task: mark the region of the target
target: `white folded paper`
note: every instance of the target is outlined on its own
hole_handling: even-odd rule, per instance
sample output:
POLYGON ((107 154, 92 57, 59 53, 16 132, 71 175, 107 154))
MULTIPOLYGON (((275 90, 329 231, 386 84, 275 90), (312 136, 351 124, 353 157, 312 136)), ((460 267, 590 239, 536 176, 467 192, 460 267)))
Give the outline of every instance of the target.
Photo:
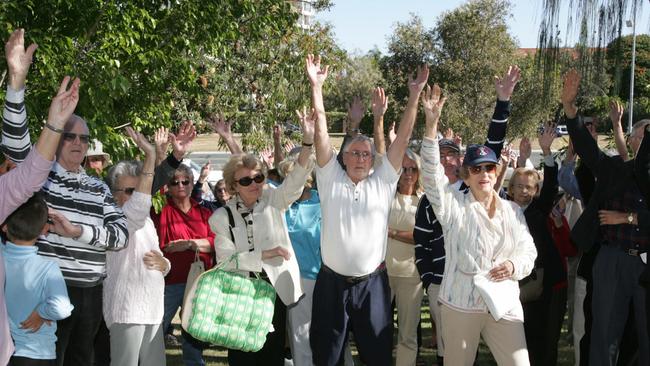
POLYGON ((497 282, 490 280, 488 276, 488 271, 474 276, 473 281, 487 306, 493 318, 497 321, 514 309, 519 305, 519 286, 518 282, 510 279, 497 282))

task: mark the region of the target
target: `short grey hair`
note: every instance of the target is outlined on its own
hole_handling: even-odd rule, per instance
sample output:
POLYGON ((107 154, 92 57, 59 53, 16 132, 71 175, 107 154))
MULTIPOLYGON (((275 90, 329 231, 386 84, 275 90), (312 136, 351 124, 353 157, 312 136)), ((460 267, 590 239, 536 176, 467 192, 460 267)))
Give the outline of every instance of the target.
POLYGON ((188 166, 184 164, 180 164, 175 170, 173 175, 170 178, 169 182, 171 182, 177 174, 181 174, 186 176, 191 180, 189 181, 193 181, 193 173, 192 169, 188 166))
POLYGON ((112 166, 108 171, 105 180, 110 189, 112 190, 116 189, 117 181, 120 176, 130 176, 135 177, 139 176, 142 170, 142 162, 133 160, 123 160, 112 166))
POLYGON ((345 153, 349 152, 350 146, 355 143, 358 142, 365 142, 369 143, 373 160, 376 154, 376 148, 374 143, 372 139, 371 139, 367 136, 360 134, 355 137, 351 139, 344 145, 342 150, 345 153))

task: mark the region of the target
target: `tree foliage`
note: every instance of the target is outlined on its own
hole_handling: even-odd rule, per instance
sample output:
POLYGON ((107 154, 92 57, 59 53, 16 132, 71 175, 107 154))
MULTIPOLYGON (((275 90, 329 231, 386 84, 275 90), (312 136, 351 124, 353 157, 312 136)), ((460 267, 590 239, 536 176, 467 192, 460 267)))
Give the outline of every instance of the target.
MULTIPOLYGON (((306 82, 302 68, 305 52, 319 52, 327 59, 337 60, 345 55, 331 39, 329 29, 323 26, 306 32, 294 26, 297 16, 288 2, 275 0, 171 1, 135 0, 25 0, 0 2, 0 32, 6 39, 13 30, 19 27, 26 28, 26 43, 35 42, 39 44, 28 82, 27 105, 32 131, 40 130, 52 95, 65 73, 82 78, 81 98, 76 112, 87 120, 93 137, 98 137, 111 154, 118 158, 130 155, 122 149, 124 138, 114 127, 128 123, 148 134, 158 126, 171 126, 189 117, 199 124, 208 112, 220 111, 237 120, 236 131, 268 131, 270 123, 290 117, 288 113, 306 101, 306 82)), ((6 68, 3 56, 0 61, 0 70, 6 68)))
POLYGON ((494 87, 494 76, 503 74, 510 65, 519 64, 522 68, 523 78, 513 96, 513 112, 508 134, 511 138, 532 133, 540 121, 552 117, 555 105, 541 102, 541 89, 533 68, 532 58, 522 58, 516 54, 517 44, 508 33, 506 21, 510 13, 510 2, 502 0, 478 0, 470 2, 440 16, 434 28, 426 30, 420 18, 413 16, 408 22, 397 25, 389 43, 389 53, 381 61, 382 72, 388 84, 387 88, 397 101, 405 101, 408 94, 406 83, 408 77, 418 64, 425 62, 430 64, 432 69, 430 83, 440 83, 449 99, 443 111, 441 126, 452 129, 463 136, 465 142, 482 142, 496 102, 496 95, 494 87))

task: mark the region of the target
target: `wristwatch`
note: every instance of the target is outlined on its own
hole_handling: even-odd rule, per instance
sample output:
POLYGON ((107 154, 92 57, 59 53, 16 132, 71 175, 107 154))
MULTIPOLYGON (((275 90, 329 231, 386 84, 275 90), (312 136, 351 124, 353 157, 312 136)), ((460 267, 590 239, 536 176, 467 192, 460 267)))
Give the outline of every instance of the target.
POLYGON ((629 224, 633 224, 634 219, 634 215, 633 213, 629 213, 627 217, 627 220, 629 224))

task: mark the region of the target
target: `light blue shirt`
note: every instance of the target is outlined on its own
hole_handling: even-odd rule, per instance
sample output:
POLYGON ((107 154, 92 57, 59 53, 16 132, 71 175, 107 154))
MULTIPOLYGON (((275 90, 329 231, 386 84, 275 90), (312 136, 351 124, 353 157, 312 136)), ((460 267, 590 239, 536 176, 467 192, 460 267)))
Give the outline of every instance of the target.
POLYGON ((315 280, 320 269, 321 265, 320 239, 321 227, 321 212, 320 199, 317 191, 312 189, 310 198, 306 200, 294 202, 285 213, 289 236, 294 250, 302 278, 315 280))
POLYGON ((57 263, 37 255, 38 248, 34 246, 19 246, 7 241, 6 245, 0 244, 7 274, 5 287, 7 307, 11 334, 15 344, 15 351, 14 355, 34 359, 41 359, 48 360, 56 358, 56 321, 69 317, 73 308, 69 300, 66 285, 61 272, 57 263), (20 323, 25 321, 35 309, 43 319, 52 320, 51 326, 44 323, 38 331, 32 334, 29 330, 20 328, 20 323))

